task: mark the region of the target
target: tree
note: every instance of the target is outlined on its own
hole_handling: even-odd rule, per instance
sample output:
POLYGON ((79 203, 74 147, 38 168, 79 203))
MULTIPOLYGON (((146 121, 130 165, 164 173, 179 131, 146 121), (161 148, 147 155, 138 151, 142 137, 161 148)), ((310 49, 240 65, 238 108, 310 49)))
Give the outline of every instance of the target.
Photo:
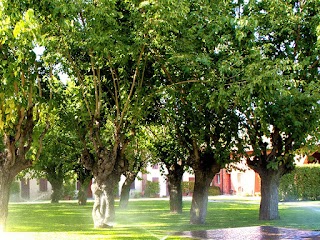
POLYGON ((241 9, 243 10, 238 19, 239 25, 238 29, 239 43, 242 47, 242 57, 243 63, 241 71, 242 82, 238 100, 239 112, 244 118, 243 127, 243 134, 253 153, 247 156, 247 164, 261 176, 261 198, 259 219, 264 220, 279 219, 278 206, 278 189, 281 176, 291 171, 294 167, 294 152, 313 140, 319 125, 319 92, 318 88, 319 80, 319 50, 316 46, 316 30, 320 6, 318 1, 294 1, 288 2, 266 1, 244 4, 241 9))
POLYGON ((125 176, 125 180, 121 187, 120 200, 119 206, 126 209, 129 201, 131 185, 136 179, 139 172, 143 172, 146 165, 149 159, 148 155, 151 155, 146 148, 144 136, 146 136, 142 133, 138 134, 130 143, 127 148, 125 153, 125 157, 128 161, 128 165, 127 170, 122 174, 125 176))
POLYGON ((238 159, 230 157, 239 142, 237 134, 239 127, 238 122, 240 121, 235 111, 231 109, 221 107, 217 109, 209 107, 204 107, 200 110, 194 106, 205 106, 205 102, 209 102, 210 88, 206 87, 193 86, 188 92, 199 96, 202 93, 202 104, 196 101, 183 107, 184 113, 180 114, 181 119, 176 126, 178 132, 179 140, 188 152, 187 165, 191 167, 195 175, 195 182, 190 213, 190 224, 201 224, 205 223, 208 197, 208 191, 213 178, 225 165, 238 159))
POLYGON ((70 83, 70 105, 75 107, 73 120, 81 127, 82 161, 85 167, 91 171, 95 179, 94 185, 96 196, 101 202, 97 201, 93 208, 93 215, 95 227, 104 227, 114 220, 114 189, 118 182, 121 174, 127 169, 127 162, 124 157, 125 150, 131 139, 136 123, 135 118, 139 118, 142 104, 141 98, 151 89, 144 87, 149 75, 146 66, 148 54, 139 6, 135 2, 111 1, 77 1, 76 3, 62 4, 58 1, 50 1, 50 3, 41 3, 43 17, 47 27, 46 32, 52 40, 46 47, 51 56, 58 56, 74 83, 70 83), (98 212, 100 205, 106 206, 103 212, 98 212))
POLYGON ((123 209, 127 208, 130 196, 130 191, 132 183, 134 182, 137 177, 138 173, 142 170, 143 164, 143 162, 138 160, 139 161, 133 161, 131 162, 132 166, 131 167, 129 162, 129 165, 128 170, 123 173, 124 177, 125 175, 125 180, 121 187, 120 200, 119 207, 123 209))
POLYGON ((86 205, 87 203, 88 193, 88 189, 92 179, 92 175, 91 171, 87 170, 81 163, 75 165, 75 171, 77 175, 77 179, 80 185, 79 191, 78 194, 78 204, 81 205, 86 205))
POLYGON ((62 128, 58 126, 58 121, 56 121, 56 124, 52 124, 51 128, 46 135, 43 141, 43 146, 44 150, 41 154, 38 161, 34 164, 33 169, 36 173, 40 174, 44 174, 44 176, 50 183, 52 187, 52 191, 51 200, 52 203, 58 203, 63 196, 64 192, 64 183, 69 181, 70 179, 74 178, 76 164, 80 156, 80 150, 74 145, 75 141, 70 133, 71 132, 65 132, 62 128))
POLYGON ((205 221, 208 197, 208 189, 215 174, 229 162, 236 159, 230 159, 230 155, 235 145, 239 143, 238 132, 240 116, 235 112, 232 93, 234 89, 233 82, 237 81, 237 77, 233 71, 233 67, 238 65, 237 60, 238 55, 237 48, 233 45, 235 29, 234 23, 235 7, 232 3, 216 3, 204 1, 182 1, 183 6, 177 14, 183 17, 171 25, 171 35, 158 37, 163 41, 163 47, 158 48, 158 63, 162 70, 162 76, 167 86, 163 90, 163 101, 164 108, 163 113, 170 119, 167 123, 174 127, 178 137, 178 141, 188 154, 187 164, 192 168, 195 174, 195 184, 191 210, 190 223, 195 224, 203 224, 205 221))
POLYGON ((169 129, 171 126, 159 126, 158 128, 156 127, 152 130, 153 144, 152 144, 154 149, 153 151, 157 162, 161 163, 165 166, 167 170, 166 177, 167 180, 170 199, 170 213, 182 213, 183 204, 182 197, 182 178, 185 171, 186 165, 186 158, 187 154, 181 146, 177 140, 177 137, 174 131, 169 129))
POLYGON ((2 1, 0 4, 0 32, 2 37, 0 43, 0 54, 1 58, 0 69, 0 134, 1 138, 0 149, 0 230, 4 230, 8 213, 9 190, 12 182, 17 174, 28 167, 32 166, 33 162, 38 158, 42 148, 41 143, 44 136, 49 127, 50 119, 44 119, 50 103, 50 99, 42 95, 42 84, 45 83, 45 78, 40 71, 42 64, 37 58, 34 49, 39 38, 39 25, 32 9, 27 9, 24 11, 16 7, 9 1, 2 1))

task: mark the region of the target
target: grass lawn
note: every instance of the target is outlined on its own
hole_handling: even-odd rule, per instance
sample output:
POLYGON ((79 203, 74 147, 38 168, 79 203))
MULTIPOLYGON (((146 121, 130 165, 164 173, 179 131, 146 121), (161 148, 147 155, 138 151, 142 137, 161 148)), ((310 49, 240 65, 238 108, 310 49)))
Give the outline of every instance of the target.
MULTIPOLYGON (((231 200, 216 200, 209 201, 206 224, 198 226, 189 224, 189 212, 191 201, 184 201, 184 213, 180 215, 169 214, 169 204, 168 200, 138 200, 130 201, 129 206, 127 210, 116 209, 116 222, 113 229, 94 229, 91 217, 92 202, 85 206, 79 206, 73 202, 65 202, 58 204, 43 203, 29 204, 10 204, 7 228, 7 232, 24 232, 24 240, 30 235, 30 239, 43 239, 47 240, 56 239, 180 239, 171 235, 175 232, 195 230, 204 230, 222 228, 244 227, 251 226, 271 226, 295 228, 311 230, 319 229, 320 215, 320 202, 296 203, 279 203, 281 219, 277 221, 259 221, 258 218, 259 201, 231 200)), ((17 237, 13 239, 21 239, 17 237)))

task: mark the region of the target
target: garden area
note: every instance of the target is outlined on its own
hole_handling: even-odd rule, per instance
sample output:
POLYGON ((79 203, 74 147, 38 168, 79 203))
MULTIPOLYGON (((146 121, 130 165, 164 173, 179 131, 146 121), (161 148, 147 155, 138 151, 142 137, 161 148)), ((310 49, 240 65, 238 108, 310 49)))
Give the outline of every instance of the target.
MULTIPOLYGON (((157 1, 145 0, 79 0, 75 1, 47 0, 1 0, 0 5, 0 225, 0 239, 8 239, 11 233, 22 232, 22 239, 63 239, 113 238, 122 239, 153 239, 180 238, 173 233, 182 231, 269 225, 315 230, 319 221, 315 205, 307 207, 278 203, 282 200, 319 200, 318 191, 307 183, 309 175, 312 182, 320 177, 318 173, 297 172, 292 175, 298 156, 319 153, 320 131, 320 58, 320 0, 298 1, 212 1, 176 0, 157 1), (227 171, 238 168, 242 170, 251 169, 259 176, 261 190, 250 193, 261 192, 261 202, 253 201, 208 201, 208 196, 222 193, 211 185, 214 176, 226 167, 227 171), (160 180, 160 176, 146 176, 146 168, 158 166, 162 178, 166 179, 168 200, 132 200, 124 211, 129 201, 131 187, 136 179, 141 179, 141 197, 161 197, 157 184, 160 180), (24 200, 30 200, 30 179, 37 179, 35 192, 50 198, 52 204, 9 204, 11 190, 24 200), (193 173, 194 184, 182 184, 184 173, 193 173), (78 203, 60 201, 74 198, 74 188, 77 183, 78 203), (121 178, 125 179, 121 187, 120 201, 114 199, 121 178), (94 201, 86 205, 89 185, 94 201), (284 185, 279 186, 280 180, 285 175, 289 176, 284 185), (298 180, 308 184, 301 188, 296 187, 298 180), (12 183, 22 179, 20 186, 12 183), (189 201, 181 201, 187 195, 189 201)), ((228 185, 221 175, 221 186, 228 185)), ((243 181, 238 174, 237 181, 243 181)))
MULTIPOLYGON (((189 217, 190 201, 184 201, 183 214, 171 214, 168 210, 169 202, 165 199, 152 200, 140 199, 131 200, 127 210, 116 208, 117 214, 116 220, 112 229, 94 229, 91 218, 92 202, 90 202, 85 206, 80 206, 76 203, 71 201, 66 201, 59 204, 36 203, 34 204, 9 204, 9 215, 7 227, 8 232, 8 236, 15 236, 14 233, 23 232, 24 240, 30 233, 30 239, 43 239, 44 235, 46 240, 57 239, 182 239, 182 237, 175 236, 176 232, 228 228, 233 228, 253 226, 269 226, 293 228, 309 230, 315 230, 319 229, 320 214, 318 212, 319 202, 302 202, 280 203, 279 208, 281 219, 278 221, 257 221, 259 206, 259 201, 248 198, 220 197, 210 197, 208 205, 208 211, 206 224, 202 225, 189 225, 189 217)), ((15 239, 20 239, 17 234, 15 239)))

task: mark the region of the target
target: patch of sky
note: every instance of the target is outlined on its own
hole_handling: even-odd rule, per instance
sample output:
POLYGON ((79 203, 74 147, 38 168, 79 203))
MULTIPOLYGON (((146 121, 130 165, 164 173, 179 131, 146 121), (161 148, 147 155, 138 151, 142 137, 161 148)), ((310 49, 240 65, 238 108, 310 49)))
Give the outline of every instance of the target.
MULTIPOLYGON (((54 71, 57 72, 58 75, 60 80, 63 84, 66 84, 69 78, 69 76, 64 72, 63 72, 61 64, 56 64, 58 65, 54 66, 54 71)), ((43 54, 45 50, 45 47, 41 46, 37 46, 32 50, 35 52, 36 56, 36 60, 40 60, 40 59, 43 54)))

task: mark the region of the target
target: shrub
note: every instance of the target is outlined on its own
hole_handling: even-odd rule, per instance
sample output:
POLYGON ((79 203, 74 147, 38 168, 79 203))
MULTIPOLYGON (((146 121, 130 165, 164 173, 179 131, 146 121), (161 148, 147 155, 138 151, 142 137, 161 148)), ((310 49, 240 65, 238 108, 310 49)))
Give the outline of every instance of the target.
POLYGON ((320 199, 320 165, 310 165, 306 166, 302 166, 296 167, 296 169, 290 173, 285 175, 281 179, 279 189, 279 199, 283 201, 304 200, 316 200, 320 199))
POLYGON ((10 193, 11 195, 15 194, 19 194, 20 192, 20 183, 16 181, 12 182, 12 183, 10 187, 10 193))
POLYGON ((63 187, 63 198, 66 199, 72 199, 76 198, 76 193, 75 189, 76 191, 75 183, 73 179, 71 179, 69 180, 64 182, 63 187))
POLYGON ((142 197, 142 193, 137 191, 133 191, 132 193, 132 197, 135 198, 141 198, 142 197))
POLYGON ((220 187, 216 186, 212 186, 209 188, 208 195, 210 196, 214 196, 221 195, 220 187))
POLYGON ((193 193, 194 186, 194 182, 182 182, 182 191, 183 195, 186 195, 187 196, 193 193))
POLYGON ((281 178, 279 189, 279 199, 283 201, 292 201, 297 200, 298 196, 298 190, 297 186, 295 182, 295 172, 297 171, 295 171, 285 175, 281 178))
POLYGON ((158 197, 159 195, 160 187, 158 182, 154 182, 148 181, 147 180, 146 187, 144 195, 146 197, 158 197))

